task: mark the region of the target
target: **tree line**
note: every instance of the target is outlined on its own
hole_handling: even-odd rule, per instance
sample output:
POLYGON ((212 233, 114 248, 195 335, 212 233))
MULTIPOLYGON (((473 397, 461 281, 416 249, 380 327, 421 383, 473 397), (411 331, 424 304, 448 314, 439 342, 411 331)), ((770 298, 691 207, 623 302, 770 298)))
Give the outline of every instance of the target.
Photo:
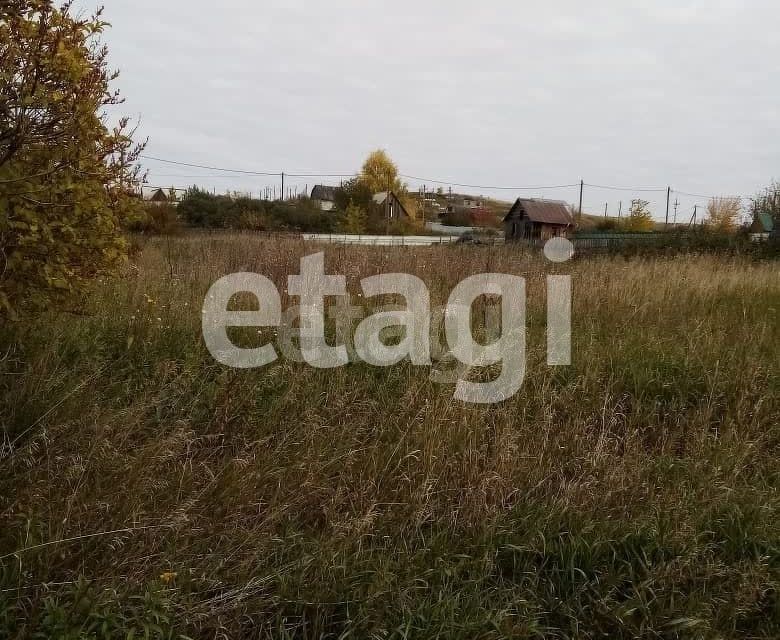
POLYGON ((304 196, 282 201, 260 199, 242 195, 216 195, 195 186, 189 188, 177 206, 148 202, 142 210, 128 221, 129 231, 156 233, 174 233, 186 226, 198 228, 227 229, 284 232, 379 234, 388 232, 401 235, 421 232, 422 228, 416 221, 416 203, 410 195, 407 186, 400 180, 397 167, 384 150, 377 150, 368 155, 358 175, 335 188, 334 209, 323 212, 318 202, 304 196), (408 219, 397 218, 389 220, 384 206, 374 201, 374 194, 389 190, 396 195, 409 215, 408 219))

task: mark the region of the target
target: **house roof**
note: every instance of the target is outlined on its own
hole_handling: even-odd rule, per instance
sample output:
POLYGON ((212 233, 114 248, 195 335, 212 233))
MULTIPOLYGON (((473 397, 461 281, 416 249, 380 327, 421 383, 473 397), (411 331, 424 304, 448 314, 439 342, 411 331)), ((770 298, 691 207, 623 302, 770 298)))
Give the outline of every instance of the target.
POLYGON ((768 213, 760 213, 756 216, 756 220, 754 222, 754 228, 758 226, 760 228, 760 232, 766 233, 770 233, 774 230, 775 226, 775 222, 772 214, 768 213))
MULTIPOLYGON (((382 205, 386 202, 388 195, 388 191, 379 192, 373 195, 373 202, 378 205, 382 205)), ((409 217, 409 215, 403 204, 394 192, 389 192, 392 198, 392 202, 396 203, 400 208, 404 216, 409 217)))
POLYGON ((315 185, 312 190, 311 195, 311 199, 331 202, 335 202, 336 187, 323 185, 315 185))
POLYGON ((522 199, 518 198, 513 206, 504 218, 505 221, 511 219, 516 213, 524 213, 529 220, 545 224, 567 226, 574 226, 574 220, 565 202, 559 201, 535 199, 522 199))
POLYGON ((154 202, 168 202, 168 197, 165 193, 162 188, 158 188, 148 196, 148 200, 154 202))

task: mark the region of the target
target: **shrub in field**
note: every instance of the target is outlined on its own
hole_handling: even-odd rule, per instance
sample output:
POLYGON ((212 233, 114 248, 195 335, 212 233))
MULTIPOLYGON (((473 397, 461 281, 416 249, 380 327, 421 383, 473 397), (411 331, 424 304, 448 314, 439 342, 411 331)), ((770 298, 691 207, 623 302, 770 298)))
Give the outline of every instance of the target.
POLYGON ((0 27, 0 256, 0 313, 14 313, 27 308, 37 308, 81 292, 92 277, 118 265, 125 253, 120 224, 141 202, 126 191, 139 172, 133 165, 142 147, 133 144, 126 118, 112 129, 105 124, 105 109, 122 102, 109 83, 118 76, 107 69, 107 51, 98 39, 106 25, 99 12, 89 17, 73 16, 68 2, 58 9, 51 0, 16 0, 3 5, 0 27))
POLYGON ((367 227, 368 217, 366 211, 354 203, 350 203, 345 212, 341 226, 341 230, 345 233, 350 234, 362 234, 367 232, 367 227))
POLYGON ((302 197, 287 201, 269 201, 246 197, 233 197, 226 195, 214 195, 194 187, 188 190, 178 207, 179 216, 191 226, 208 228, 267 231, 329 232, 335 230, 337 223, 336 217, 331 213, 322 211, 317 204, 308 198, 302 197))
POLYGON ((178 214, 177 207, 168 203, 146 203, 140 212, 130 217, 126 225, 128 230, 132 232, 150 235, 177 235, 183 233, 184 229, 178 214))
POLYGON ((654 224, 651 214, 648 207, 649 203, 643 200, 634 200, 631 205, 629 215, 622 225, 623 230, 631 232, 648 232, 653 230, 654 224))
POLYGON ((727 233, 734 232, 737 228, 741 211, 741 202, 739 198, 720 197, 711 199, 707 208, 707 218, 706 222, 709 228, 714 231, 720 233, 727 233))

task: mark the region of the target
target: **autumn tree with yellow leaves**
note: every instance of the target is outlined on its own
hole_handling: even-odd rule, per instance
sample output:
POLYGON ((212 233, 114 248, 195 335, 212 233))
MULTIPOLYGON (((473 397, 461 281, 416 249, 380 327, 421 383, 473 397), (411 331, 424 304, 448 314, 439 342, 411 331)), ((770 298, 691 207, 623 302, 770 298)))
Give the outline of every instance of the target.
POLYGON ((71 299, 84 291, 90 279, 118 265, 126 254, 120 226, 128 214, 141 203, 132 191, 140 177, 136 161, 143 147, 133 142, 133 131, 128 120, 120 117, 112 127, 107 110, 123 101, 110 84, 118 75, 108 69, 107 50, 99 38, 107 25, 100 11, 88 16, 73 15, 70 1, 58 6, 50 0, 9 0, 0 9, 0 315, 12 315, 71 299))

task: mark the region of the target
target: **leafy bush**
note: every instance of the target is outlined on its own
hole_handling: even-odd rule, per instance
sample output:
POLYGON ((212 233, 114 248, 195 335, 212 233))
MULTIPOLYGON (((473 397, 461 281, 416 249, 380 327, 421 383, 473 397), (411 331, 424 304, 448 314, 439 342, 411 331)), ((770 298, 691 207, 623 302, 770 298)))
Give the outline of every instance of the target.
POLYGON ((51 0, 19 0, 3 12, 0 30, 0 156, 0 314, 15 314, 24 309, 39 309, 82 293, 93 276, 117 266, 126 253, 120 225, 141 202, 125 188, 139 176, 134 164, 142 147, 133 145, 126 118, 110 130, 105 123, 105 109, 122 101, 109 84, 118 75, 108 70, 107 51, 98 38, 106 26, 99 13, 86 17, 71 15, 69 2, 58 9, 51 0))
POLYGON ((191 226, 220 229, 243 229, 261 231, 283 231, 330 232, 336 230, 337 220, 334 214, 322 211, 318 205, 308 198, 303 197, 284 202, 263 200, 246 197, 235 198, 227 195, 214 195, 194 187, 188 191, 178 207, 179 216, 191 226))
POLYGON ((131 217, 127 224, 127 229, 132 232, 141 233, 148 235, 180 235, 183 231, 183 226, 179 218, 176 206, 168 203, 155 204, 153 203, 147 203, 139 213, 131 217))

